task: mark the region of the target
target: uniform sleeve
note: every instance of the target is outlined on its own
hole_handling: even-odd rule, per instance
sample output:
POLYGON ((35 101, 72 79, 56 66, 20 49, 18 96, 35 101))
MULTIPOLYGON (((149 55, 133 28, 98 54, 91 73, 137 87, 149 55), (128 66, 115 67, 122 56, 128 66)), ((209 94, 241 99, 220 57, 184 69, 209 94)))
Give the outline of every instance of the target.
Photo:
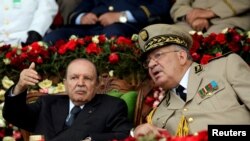
POLYGON ((228 56, 227 63, 227 74, 228 81, 229 81, 241 102, 243 102, 248 108, 250 111, 250 88, 249 90, 250 84, 250 67, 239 55, 235 54, 232 54, 228 56))
POLYGON ((179 18, 183 17, 184 16, 190 11, 192 10, 191 4, 192 0, 176 0, 172 7, 170 11, 171 18, 172 18, 174 22, 177 22, 179 18))
POLYGON ((234 16, 239 15, 246 12, 250 10, 250 1, 248 0, 220 0, 222 1, 218 1, 218 3, 212 7, 211 8, 211 9, 215 14, 221 18, 225 18, 234 16))
POLYGON ((56 14, 57 14, 58 10, 58 6, 55 0, 40 0, 37 2, 39 2, 37 10, 35 11, 33 20, 31 25, 29 29, 29 31, 33 30, 38 32, 40 35, 44 36, 47 31, 52 23, 56 14))
POLYGON ((164 21, 168 23, 171 22, 170 19, 170 12, 171 4, 170 0, 153 0, 151 1, 144 1, 144 3, 141 3, 139 7, 135 7, 135 8, 130 10, 135 19, 140 23, 145 23, 145 21, 151 23, 155 21, 164 21))

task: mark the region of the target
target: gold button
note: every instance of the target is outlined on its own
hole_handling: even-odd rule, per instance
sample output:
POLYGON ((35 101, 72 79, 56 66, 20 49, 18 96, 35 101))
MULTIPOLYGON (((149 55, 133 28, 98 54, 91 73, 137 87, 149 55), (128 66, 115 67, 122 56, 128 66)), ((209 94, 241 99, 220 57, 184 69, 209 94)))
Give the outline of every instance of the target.
POLYGON ((189 110, 186 108, 184 108, 183 111, 185 111, 185 112, 189 110))
POLYGON ((113 11, 114 9, 114 7, 113 6, 109 6, 108 9, 109 11, 113 11))
POLYGON ((210 92, 206 94, 209 96, 213 96, 211 95, 214 93, 210 92))
POLYGON ((190 117, 189 119, 188 117, 188 122, 193 122, 194 119, 190 117))

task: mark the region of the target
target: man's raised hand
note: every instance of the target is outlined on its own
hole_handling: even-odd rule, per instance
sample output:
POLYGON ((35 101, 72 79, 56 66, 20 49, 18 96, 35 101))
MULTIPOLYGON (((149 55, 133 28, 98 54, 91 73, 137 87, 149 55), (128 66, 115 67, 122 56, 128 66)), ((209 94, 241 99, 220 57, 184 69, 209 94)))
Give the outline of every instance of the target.
POLYGON ((19 94, 24 91, 29 87, 27 86, 33 86, 37 84, 41 78, 37 72, 36 72, 35 68, 35 64, 36 63, 32 62, 28 69, 24 69, 20 74, 19 80, 14 89, 13 94, 17 95, 18 94, 19 94))

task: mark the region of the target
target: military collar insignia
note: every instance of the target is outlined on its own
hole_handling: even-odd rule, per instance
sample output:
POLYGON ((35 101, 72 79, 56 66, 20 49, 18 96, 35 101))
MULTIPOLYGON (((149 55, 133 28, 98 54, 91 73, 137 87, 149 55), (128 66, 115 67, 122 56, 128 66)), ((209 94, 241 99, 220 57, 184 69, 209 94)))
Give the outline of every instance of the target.
POLYGON ((214 81, 212 81, 207 85, 203 88, 201 88, 198 92, 198 93, 202 99, 203 98, 206 96, 211 96, 213 91, 217 90, 218 89, 218 85, 216 81, 212 80, 214 81))
POLYGON ((195 68, 195 72, 196 74, 202 71, 203 70, 203 66, 199 64, 200 65, 195 66, 194 70, 195 68))

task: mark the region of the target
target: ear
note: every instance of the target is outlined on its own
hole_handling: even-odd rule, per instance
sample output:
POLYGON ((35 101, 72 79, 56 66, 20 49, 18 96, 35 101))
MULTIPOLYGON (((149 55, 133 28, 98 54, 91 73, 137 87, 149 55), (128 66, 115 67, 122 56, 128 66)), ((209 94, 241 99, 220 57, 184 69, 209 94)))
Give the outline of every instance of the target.
POLYGON ((181 65, 185 65, 187 61, 187 56, 188 58, 187 52, 185 50, 181 50, 178 52, 179 60, 179 61, 181 65))

